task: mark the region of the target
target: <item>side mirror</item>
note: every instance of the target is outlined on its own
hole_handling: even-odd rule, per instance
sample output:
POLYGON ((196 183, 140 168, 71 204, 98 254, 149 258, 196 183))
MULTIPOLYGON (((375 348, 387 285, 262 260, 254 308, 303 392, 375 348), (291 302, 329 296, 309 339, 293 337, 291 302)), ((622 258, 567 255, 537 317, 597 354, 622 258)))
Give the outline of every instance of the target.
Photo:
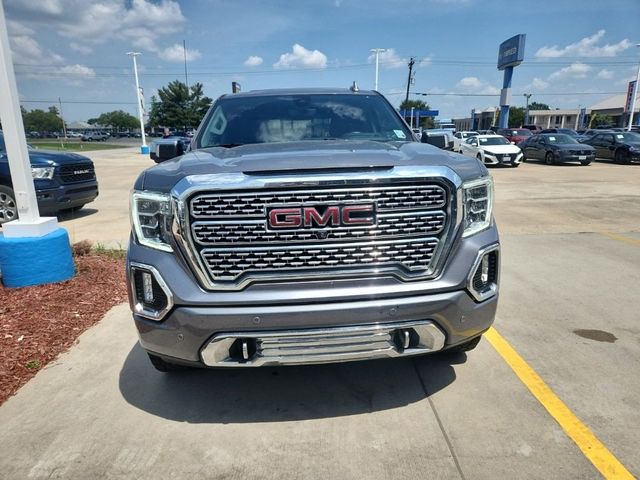
POLYGON ((178 139, 166 139, 162 140, 159 140, 152 146, 149 157, 157 163, 160 163, 175 158, 184 154, 184 147, 182 141, 178 139))

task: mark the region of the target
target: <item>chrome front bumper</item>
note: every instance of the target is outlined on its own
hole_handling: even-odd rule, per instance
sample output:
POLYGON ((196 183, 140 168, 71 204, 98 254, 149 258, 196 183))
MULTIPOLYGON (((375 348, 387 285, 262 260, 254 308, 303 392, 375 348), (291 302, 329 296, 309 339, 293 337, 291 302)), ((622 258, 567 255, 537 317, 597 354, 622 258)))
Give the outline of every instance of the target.
POLYGON ((411 321, 387 324, 340 327, 321 329, 291 330, 272 332, 250 332, 228 333, 217 335, 201 350, 200 354, 203 364, 212 367, 250 367, 270 365, 293 365, 327 363, 415 355, 438 351, 444 347, 445 335, 435 324, 429 321, 411 321))

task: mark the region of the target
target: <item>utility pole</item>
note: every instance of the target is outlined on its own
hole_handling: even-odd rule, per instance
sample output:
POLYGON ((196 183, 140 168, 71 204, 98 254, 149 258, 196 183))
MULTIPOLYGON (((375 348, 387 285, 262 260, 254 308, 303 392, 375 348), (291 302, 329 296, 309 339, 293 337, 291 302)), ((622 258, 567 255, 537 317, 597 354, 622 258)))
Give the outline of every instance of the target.
MULTIPOLYGON (((638 94, 639 89, 640 77, 640 61, 638 67, 635 84, 633 89, 631 105, 630 116, 627 130, 630 131, 633 124, 636 102, 636 98, 638 94)), ((640 42, 635 46, 640 48, 640 42)))
POLYGON ((522 95, 526 98, 526 104, 525 113, 524 124, 527 125, 529 124, 529 100, 532 95, 533 94, 526 94, 526 93, 522 95))
POLYGON ((140 123, 142 144, 141 147, 141 154, 149 154, 149 148, 146 144, 143 113, 140 92, 139 82, 137 68, 137 64, 136 57, 141 54, 138 52, 128 52, 127 55, 131 56, 133 60, 134 71, 136 92, 137 98, 139 119, 140 123))
POLYGON ((379 65, 379 54, 383 52, 386 52, 386 49, 378 48, 377 48, 369 50, 374 53, 375 53, 375 77, 374 90, 378 92, 379 65))
POLYGON ((414 57, 411 57, 408 65, 409 69, 409 73, 407 83, 405 102, 407 102, 409 98, 410 86, 412 78, 412 70, 415 63, 415 61, 414 57))
POLYGON ((59 103, 59 107, 60 119, 61 117, 63 132, 65 140, 67 137, 66 127, 63 114, 62 108, 61 97, 58 97, 59 103))
POLYGON ((185 79, 185 83, 187 87, 187 94, 189 90, 188 76, 187 69, 187 59, 186 42, 187 41, 183 40, 183 49, 184 61, 185 79))

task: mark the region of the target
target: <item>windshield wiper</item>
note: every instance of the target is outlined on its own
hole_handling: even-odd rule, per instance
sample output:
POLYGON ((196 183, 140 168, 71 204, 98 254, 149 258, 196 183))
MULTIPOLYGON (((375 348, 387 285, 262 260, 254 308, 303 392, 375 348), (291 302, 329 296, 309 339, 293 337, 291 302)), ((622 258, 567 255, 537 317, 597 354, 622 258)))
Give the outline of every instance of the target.
POLYGON ((211 147, 217 147, 228 148, 232 148, 244 145, 245 144, 237 143, 229 143, 225 144, 219 144, 208 146, 211 147))

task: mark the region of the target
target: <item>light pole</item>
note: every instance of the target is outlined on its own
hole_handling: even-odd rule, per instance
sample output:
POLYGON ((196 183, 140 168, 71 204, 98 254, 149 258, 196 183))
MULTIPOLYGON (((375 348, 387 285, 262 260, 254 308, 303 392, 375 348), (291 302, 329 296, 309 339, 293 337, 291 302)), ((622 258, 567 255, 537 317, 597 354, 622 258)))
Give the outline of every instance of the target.
POLYGON ((378 48, 377 48, 369 50, 374 53, 375 53, 375 79, 374 90, 378 92, 378 87, 379 67, 379 53, 385 52, 386 50, 387 49, 378 48))
MULTIPOLYGON (((630 116, 627 130, 630 131, 633 124, 633 121, 636 103, 636 98, 638 94, 638 85, 640 82, 640 61, 638 67, 635 84, 634 86, 631 105, 630 116)), ((640 42, 635 46, 640 48, 640 42)))
POLYGON ((526 105, 525 112, 524 125, 528 125, 529 123, 529 100, 532 95, 533 94, 523 94, 523 95, 526 99, 526 105))
POLYGON ((138 52, 127 52, 127 55, 131 56, 133 60, 134 73, 138 108, 139 122, 140 120, 141 136, 142 141, 141 150, 141 154, 149 154, 149 148, 146 144, 143 113, 140 92, 139 82, 137 70, 137 64, 136 57, 141 54, 138 52))

